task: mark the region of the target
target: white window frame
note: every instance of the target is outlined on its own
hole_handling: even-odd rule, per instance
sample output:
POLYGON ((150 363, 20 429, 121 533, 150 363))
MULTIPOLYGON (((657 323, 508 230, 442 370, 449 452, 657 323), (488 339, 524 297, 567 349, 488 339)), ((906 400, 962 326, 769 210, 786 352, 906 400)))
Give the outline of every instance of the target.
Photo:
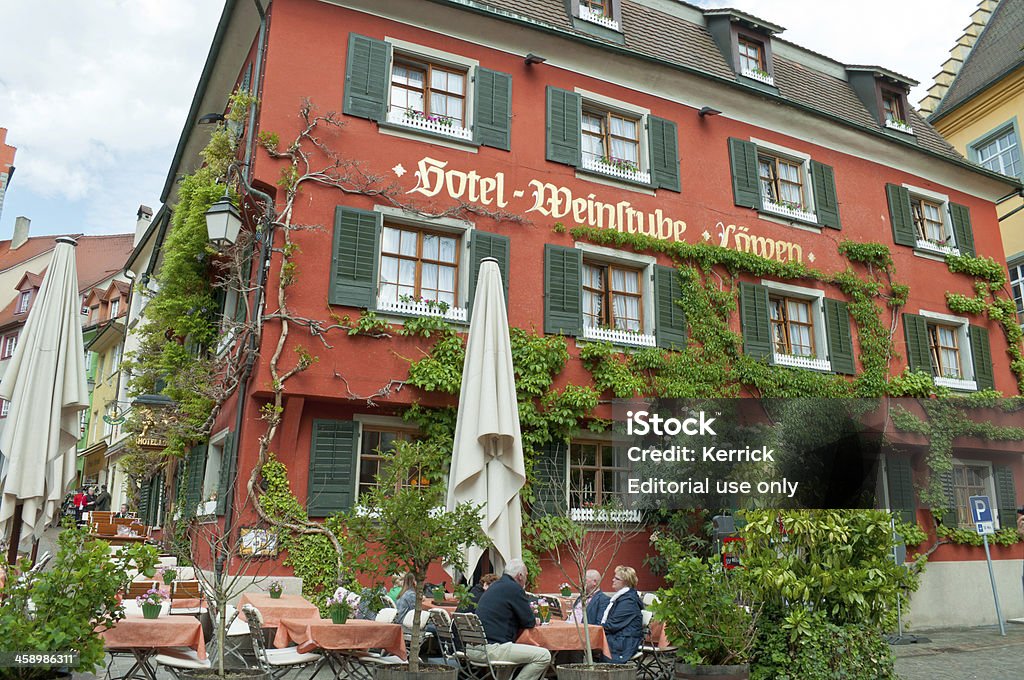
POLYGON ((413 132, 423 132, 434 134, 467 144, 473 144, 473 135, 476 71, 479 66, 479 61, 474 59, 385 35, 384 40, 390 47, 390 66, 387 76, 387 97, 385 119, 388 124, 413 132), (393 72, 396 52, 414 59, 419 59, 435 64, 465 71, 464 126, 450 126, 409 119, 404 114, 392 113, 391 108, 391 96, 393 72))
POLYGON ((10 407, 10 402, 6 400, 0 399, 0 418, 5 418, 8 416, 10 407))
POLYGON ((962 378, 950 378, 933 375, 933 381, 938 386, 964 391, 977 391, 978 387, 975 379, 973 361, 973 351, 970 343, 969 322, 967 318, 943 313, 919 310, 919 315, 925 318, 929 325, 937 324, 956 327, 958 348, 962 374, 962 378))
MULTIPOLYGON (((614 447, 614 436, 609 432, 591 432, 583 430, 574 432, 568 440, 565 458, 565 467, 562 472, 564 481, 564 489, 569 519, 576 522, 597 523, 610 521, 619 522, 641 522, 642 514, 640 510, 630 508, 628 488, 621 490, 618 495, 623 501, 624 505, 623 509, 611 513, 614 517, 608 518, 603 511, 598 511, 593 508, 585 508, 573 507, 572 502, 573 497, 572 488, 572 443, 577 442, 583 442, 596 443, 614 447)), ((627 469, 629 464, 623 460, 627 469)))
POLYGON ((19 292, 18 300, 14 314, 22 314, 26 312, 30 305, 33 291, 29 290, 19 292))
POLYGON ((225 428, 210 437, 207 449, 205 470, 201 496, 197 510, 197 515, 201 517, 215 515, 217 499, 212 501, 208 500, 212 494, 219 492, 220 482, 220 475, 226 440, 229 434, 229 430, 225 428))
MULTIPOLYGON (((818 223, 814 194, 814 190, 810 168, 811 156, 806 153, 757 138, 749 139, 756 147, 759 155, 762 150, 769 155, 800 164, 802 185, 804 189, 805 207, 801 210, 796 210, 768 200, 762 193, 761 198, 762 207, 761 211, 786 218, 793 219, 814 224, 818 223)), ((758 191, 761 192, 761 185, 758 159, 758 191)))
POLYGON ((354 501, 352 505, 358 509, 363 507, 359 505, 361 471, 363 460, 362 440, 364 429, 377 430, 375 429, 398 431, 410 433, 418 432, 417 428, 401 417, 389 416, 381 416, 369 414, 355 414, 352 419, 357 425, 356 436, 358 443, 356 454, 356 463, 354 467, 353 488, 354 501))
MULTIPOLYGON (((998 504, 996 501, 996 493, 994 467, 991 461, 987 461, 971 459, 963 459, 954 457, 952 460, 953 467, 959 466, 974 467, 983 467, 987 469, 988 473, 985 480, 985 493, 992 501, 992 513, 998 527, 1005 528, 1000 519, 998 504)), ((958 526, 965 527, 974 528, 973 522, 961 525, 958 521, 958 526)), ((954 481, 954 498, 950 500, 956 503, 955 492, 955 479, 954 481)), ((1006 526, 1014 526, 1012 522, 1006 526)))
POLYGON ((654 322, 655 308, 653 274, 657 259, 652 256, 622 251, 577 241, 574 248, 581 251, 583 260, 618 265, 640 270, 641 305, 643 317, 642 333, 633 333, 628 331, 603 329, 584 326, 581 338, 585 340, 598 341, 608 341, 615 344, 640 347, 655 347, 656 343, 654 322))
POLYGON ((1008 266, 1011 292, 1017 306, 1018 312, 1018 322, 1024 330, 1024 260, 1022 260, 1008 266))
MULTIPOLYGON (((769 296, 778 295, 804 300, 811 303, 810 317, 813 323, 815 354, 814 358, 780 354, 776 352, 773 335, 770 339, 774 364, 826 372, 831 372, 831 362, 828 353, 828 340, 824 314, 824 291, 762 279, 759 284, 768 290, 769 296)), ((769 317, 769 330, 771 330, 771 321, 769 317)))
POLYGON ((0 360, 6 360, 11 358, 16 350, 18 335, 16 334, 12 334, 3 337, 2 341, 3 345, 0 349, 0 360))
POLYGON ((459 267, 457 273, 458 281, 456 295, 457 304, 442 313, 437 308, 421 302, 413 302, 381 303, 379 296, 380 288, 380 276, 379 265, 381 257, 381 245, 375 252, 378 272, 375 284, 375 308, 377 312, 385 315, 412 316, 439 316, 449 321, 463 324, 468 323, 470 264, 470 240, 474 233, 474 224, 470 221, 451 218, 434 218, 412 217, 402 209, 385 206, 375 206, 374 211, 382 215, 385 227, 388 223, 400 226, 405 226, 450 234, 459 238, 459 267))
POLYGON ((937 255, 943 257, 948 254, 960 255, 955 233, 953 229, 949 206, 949 199, 948 195, 929 190, 904 183, 902 186, 910 193, 911 199, 916 198, 924 199, 940 205, 940 215, 943 221, 943 231, 948 234, 948 241, 950 245, 939 245, 923 239, 918 239, 914 247, 915 251, 937 255))
MULTIPOLYGON (((233 343, 238 331, 233 315, 236 310, 239 303, 239 293, 234 287, 228 286, 225 293, 223 312, 220 322, 220 336, 216 348, 216 352, 217 356, 221 356, 233 343)), ((246 315, 248 318, 248 309, 246 315)))
POLYGON ((120 309, 120 302, 121 298, 119 297, 112 300, 108 303, 108 317, 112 319, 116 318, 120 309))
MULTIPOLYGON (((646 185, 651 185, 651 171, 649 153, 648 124, 651 113, 649 109, 624 101, 605 96, 591 91, 576 87, 573 92, 581 97, 581 111, 589 105, 594 108, 634 118, 638 121, 638 147, 637 152, 639 169, 634 172, 618 169, 597 161, 591 160, 581 154, 580 171, 618 180, 646 185)), ((582 119, 579 124, 582 137, 582 119)))
MULTIPOLYGON (((980 149, 993 143, 1008 134, 1014 137, 1020 167, 1018 175, 1011 175, 1000 170, 992 170, 1013 177, 1019 177, 1024 175, 1024 151, 1015 118, 999 126, 979 140, 974 142, 969 145, 971 160, 984 167, 980 154, 980 149)), ((1001 159, 999 165, 1005 169, 1006 165, 1001 159)), ((1007 152, 1001 152, 998 157, 1007 152)))

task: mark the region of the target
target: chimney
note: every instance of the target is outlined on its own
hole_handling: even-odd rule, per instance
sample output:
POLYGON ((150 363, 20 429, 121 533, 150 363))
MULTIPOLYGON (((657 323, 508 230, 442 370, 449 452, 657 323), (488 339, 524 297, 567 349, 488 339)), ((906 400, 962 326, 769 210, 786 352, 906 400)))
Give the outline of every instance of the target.
POLYGON ((135 229, 135 233, 133 241, 133 247, 137 246, 142 239, 150 225, 153 214, 152 209, 148 206, 144 205, 140 205, 137 214, 137 220, 135 229))
POLYGON ((28 240, 30 225, 30 219, 19 215, 16 219, 14 231, 10 247, 10 250, 15 250, 22 246, 28 240))

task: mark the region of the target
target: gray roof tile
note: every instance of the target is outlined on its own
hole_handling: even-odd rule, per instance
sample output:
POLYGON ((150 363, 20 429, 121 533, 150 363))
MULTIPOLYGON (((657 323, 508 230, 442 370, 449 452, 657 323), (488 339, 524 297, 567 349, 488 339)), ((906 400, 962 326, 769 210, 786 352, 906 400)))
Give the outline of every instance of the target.
POLYGON ((1024 66, 1024 0, 1001 0, 952 83, 930 119, 935 120, 979 93, 994 81, 1015 68, 1024 66))

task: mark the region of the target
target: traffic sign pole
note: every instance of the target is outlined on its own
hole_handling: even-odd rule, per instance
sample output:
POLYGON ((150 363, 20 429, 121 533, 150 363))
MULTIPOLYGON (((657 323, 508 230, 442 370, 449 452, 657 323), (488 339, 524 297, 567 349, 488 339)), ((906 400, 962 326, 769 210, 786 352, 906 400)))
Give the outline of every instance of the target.
POLYGON ((1001 611, 996 582, 994 575, 987 534, 983 534, 983 538, 986 557, 990 579, 994 598, 996 613, 999 622, 1000 632, 1001 636, 1006 636, 1005 623, 1001 611))
POLYGON ((999 622, 1000 634, 1006 637, 1005 624, 1001 611, 997 588, 987 536, 994 532, 994 519, 989 496, 970 496, 969 501, 969 509, 977 531, 983 538, 987 564, 994 600, 997 618, 999 622))

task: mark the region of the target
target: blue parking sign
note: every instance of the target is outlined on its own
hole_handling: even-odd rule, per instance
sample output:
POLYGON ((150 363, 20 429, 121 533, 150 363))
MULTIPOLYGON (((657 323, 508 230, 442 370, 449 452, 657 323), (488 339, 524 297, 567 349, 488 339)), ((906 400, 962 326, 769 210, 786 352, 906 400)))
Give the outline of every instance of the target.
POLYGON ((972 519, 978 534, 983 535, 987 535, 994 534, 994 521, 990 501, 988 496, 970 496, 969 503, 972 519))

